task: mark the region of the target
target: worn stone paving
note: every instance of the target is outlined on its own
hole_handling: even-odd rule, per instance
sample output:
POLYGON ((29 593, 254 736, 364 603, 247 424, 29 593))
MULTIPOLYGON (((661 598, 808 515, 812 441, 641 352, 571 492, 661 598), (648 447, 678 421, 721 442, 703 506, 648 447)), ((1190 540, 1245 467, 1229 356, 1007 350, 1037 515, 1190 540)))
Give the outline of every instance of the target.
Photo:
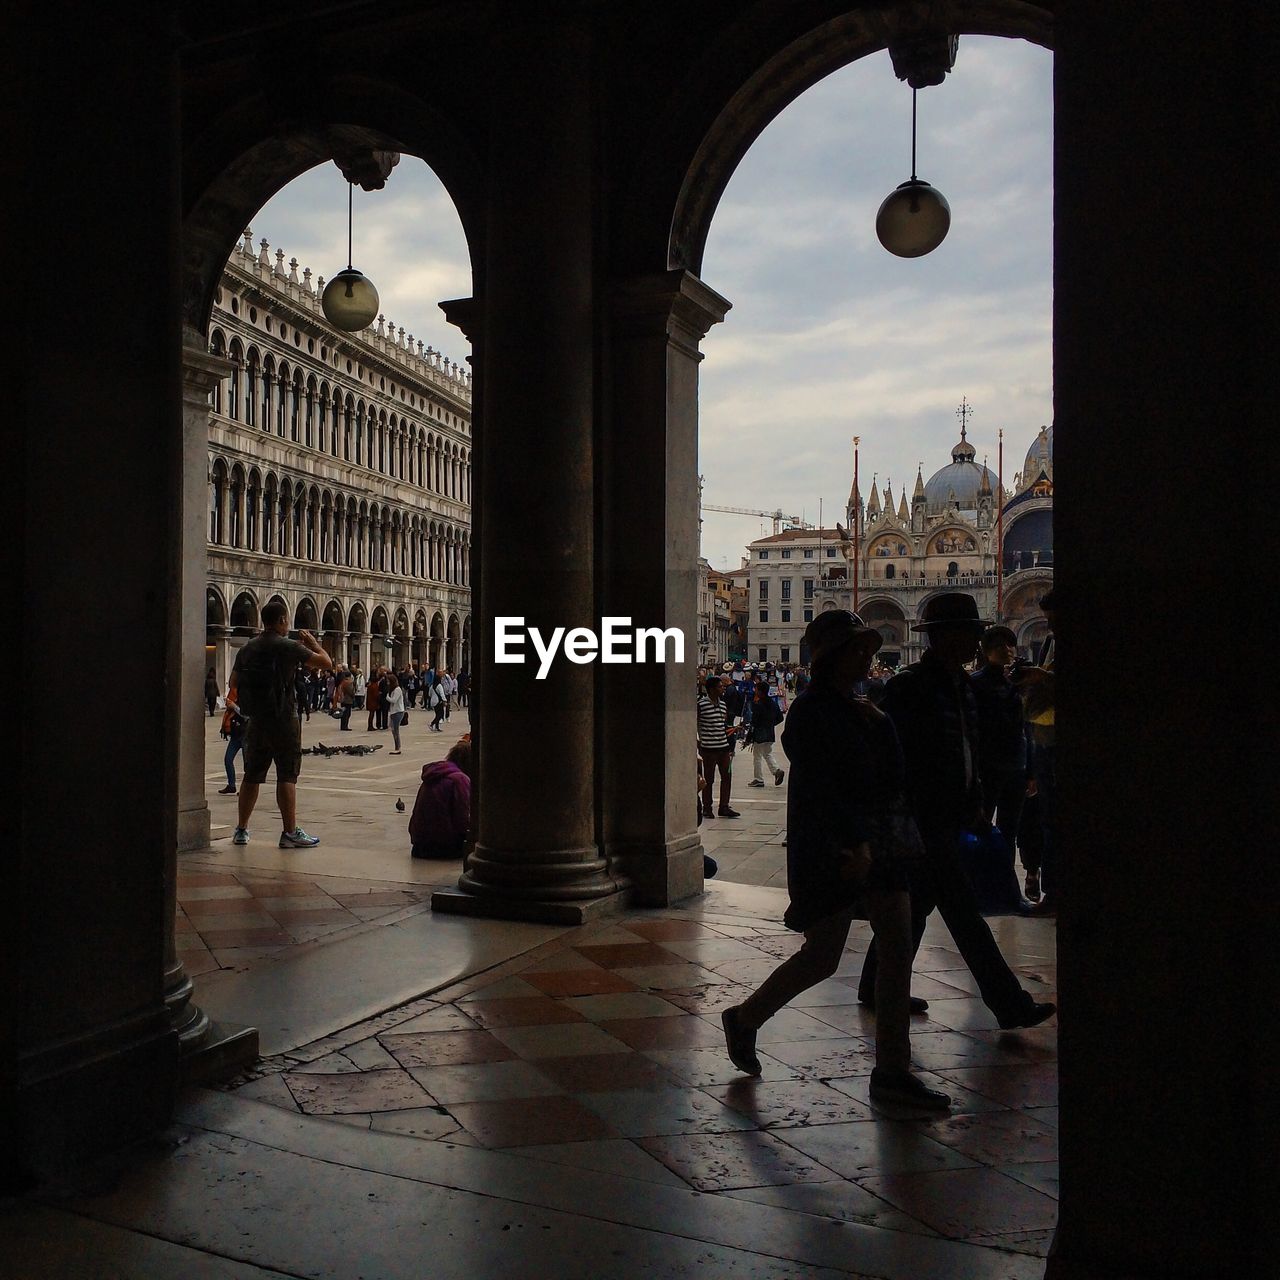
MULTIPOLYGON (((527 1159, 794 1209, 836 1220, 973 1242, 1024 1254, 1044 1255, 1056 1220, 1056 1030, 1054 1024, 1018 1033, 999 1033, 944 931, 931 925, 918 959, 913 991, 931 1001, 928 1016, 913 1019, 913 1055, 926 1080, 954 1096, 950 1115, 928 1115, 872 1104, 867 1091, 874 1055, 874 1017, 856 1003, 856 982, 869 934, 856 923, 841 970, 776 1017, 760 1034, 761 1079, 744 1078, 726 1058, 718 1016, 800 943, 776 921, 785 899, 775 891, 731 894, 715 891, 681 909, 628 914, 615 923, 584 927, 480 975, 270 1060, 227 1087, 238 1094, 345 1125, 440 1143, 500 1149, 527 1159)), ((993 922, 1002 948, 1037 998, 1051 998, 1055 983, 1053 922, 1012 918, 993 922)))

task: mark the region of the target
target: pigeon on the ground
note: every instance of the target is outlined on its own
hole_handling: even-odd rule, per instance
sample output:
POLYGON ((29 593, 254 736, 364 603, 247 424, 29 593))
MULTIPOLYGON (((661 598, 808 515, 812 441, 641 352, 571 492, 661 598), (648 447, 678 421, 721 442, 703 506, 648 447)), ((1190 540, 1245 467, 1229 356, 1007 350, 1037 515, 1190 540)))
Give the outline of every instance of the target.
POLYGON ((395 807, 397 811, 404 812, 406 808, 402 798, 397 798, 395 807))

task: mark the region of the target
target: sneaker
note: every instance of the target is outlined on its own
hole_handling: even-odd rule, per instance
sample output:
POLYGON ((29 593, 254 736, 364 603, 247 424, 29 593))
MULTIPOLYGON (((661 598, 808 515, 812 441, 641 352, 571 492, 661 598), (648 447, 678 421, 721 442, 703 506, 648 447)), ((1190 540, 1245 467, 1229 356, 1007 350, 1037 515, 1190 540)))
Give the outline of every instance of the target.
POLYGON ((998 1019, 1000 1030, 1010 1030, 1034 1027, 1046 1021, 1056 1013, 1056 1005, 1050 1002, 1035 1002, 1028 999, 1026 1006, 1016 1014, 998 1019))
POLYGON ((309 835, 302 828, 297 827, 291 832, 282 832, 279 841, 279 848, 309 848, 317 846, 320 842, 320 838, 309 835))
POLYGON ((743 1026, 740 1021, 738 1008, 734 1006, 722 1011, 722 1024, 725 1032, 727 1053, 732 1063, 747 1075, 758 1076, 762 1074, 762 1066, 757 1056, 755 1047, 756 1031, 743 1026))
POLYGON ((739 812, 731 809, 732 808, 724 808, 717 810, 720 817, 736 818, 741 816, 739 812))
POLYGON ((753 780, 748 783, 748 786, 755 788, 762 788, 765 786, 764 782, 757 780, 753 780))
POLYGON ((785 778, 785 771, 781 770, 777 770, 775 773, 775 785, 781 785, 785 778))
POLYGON ((232 841, 234 845, 242 846, 248 844, 250 835, 249 829, 237 826, 234 832, 232 841))
POLYGON ((1025 877, 1025 897, 1033 903, 1039 901, 1041 896, 1040 877, 1038 872, 1028 872, 1025 877))
POLYGON ((893 1072, 877 1067, 871 1073, 869 1091, 872 1102, 901 1105, 932 1110, 948 1110, 951 1104, 950 1096, 938 1090, 932 1089, 910 1072, 905 1070, 893 1072))
POLYGON ((228 786, 218 790, 217 794, 224 795, 232 795, 237 794, 237 789, 235 785, 228 785, 228 786))
POLYGON ((703 812, 703 817, 709 819, 715 817, 715 813, 713 809, 708 808, 703 812))

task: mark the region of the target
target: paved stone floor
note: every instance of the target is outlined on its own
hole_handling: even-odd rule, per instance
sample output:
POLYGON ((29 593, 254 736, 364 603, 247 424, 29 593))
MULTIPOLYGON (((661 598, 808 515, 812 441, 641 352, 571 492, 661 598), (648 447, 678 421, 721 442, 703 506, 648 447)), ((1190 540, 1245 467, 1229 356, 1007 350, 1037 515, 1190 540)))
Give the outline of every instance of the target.
MULTIPOLYGON (((251 823, 251 845, 237 848, 230 843, 236 819, 236 797, 217 794, 226 781, 222 762, 226 744, 219 736, 220 715, 206 719, 206 791, 211 813, 211 849, 183 855, 179 864, 177 934, 179 952, 191 977, 239 968, 292 947, 344 933, 365 922, 392 919, 408 908, 424 909, 434 886, 455 884, 462 863, 413 861, 409 856, 407 816, 394 808, 398 798, 411 810, 423 764, 441 759, 469 726, 465 709, 455 709, 442 734, 429 732, 430 717, 415 712, 402 733, 403 755, 392 757, 390 733, 366 730, 366 716, 352 716, 352 732, 343 735, 329 715, 316 713, 304 724, 303 745, 370 745, 379 749, 367 756, 305 757, 299 785, 299 823, 323 841, 316 850, 278 850, 279 823, 270 777, 251 823)), ((739 751, 735 763, 733 805, 743 815, 737 819, 712 819, 702 827, 703 848, 719 862, 719 880, 785 888, 785 787, 750 788, 751 756, 739 751)), ((236 758, 237 779, 243 776, 242 757, 236 758)))
MULTIPOLYGON (((148 1280, 172 1277, 320 1276, 325 1278, 692 1276, 1002 1280, 1038 1278, 1056 1217, 1056 1025, 1001 1034, 941 925, 930 923, 912 986, 931 1006, 912 1026, 916 1067, 955 1099, 949 1116, 872 1105, 873 1018, 856 1003, 856 980, 870 934, 856 924, 840 971, 771 1021, 760 1035, 763 1078, 743 1078, 725 1057, 718 1017, 799 944, 781 925, 782 790, 736 788, 741 817, 706 830, 723 872, 698 901, 573 929, 432 915, 424 899, 433 883, 452 883, 458 866, 411 861, 396 795, 410 804, 422 761, 444 755, 461 723, 448 734, 406 736, 406 756, 306 760, 300 820, 325 841, 316 851, 279 851, 270 811, 247 848, 230 846, 231 799, 214 796, 215 846, 181 859, 184 955, 197 967, 196 998, 215 1015, 260 1026, 265 1055, 251 1072, 218 1089, 188 1092, 168 1135, 71 1185, 0 1210, 0 1276, 148 1280)), ((1054 922, 1006 917, 992 922, 1003 951, 1038 998, 1055 990, 1054 922)), ((210 791, 219 785, 217 726, 211 726, 210 791)), ((330 721, 313 719, 307 741, 328 740, 330 721)))

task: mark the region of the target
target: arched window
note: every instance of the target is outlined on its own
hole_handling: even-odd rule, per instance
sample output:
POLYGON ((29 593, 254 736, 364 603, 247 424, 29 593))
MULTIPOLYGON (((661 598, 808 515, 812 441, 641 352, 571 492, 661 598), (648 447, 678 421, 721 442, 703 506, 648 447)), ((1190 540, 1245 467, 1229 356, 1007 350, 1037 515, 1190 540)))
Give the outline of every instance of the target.
POLYGON ((276 376, 274 362, 269 355, 263 362, 261 385, 261 412, 260 425, 262 430, 269 432, 272 428, 272 404, 275 391, 275 380, 276 376))
POLYGON ((951 561, 948 565, 946 572, 946 577, 951 578, 956 577, 959 571, 957 562, 951 561))
POLYGON ((209 541, 217 546, 223 544, 224 528, 224 504, 227 482, 225 465, 220 459, 213 465, 210 481, 210 512, 209 541))
POLYGON ((243 352, 239 341, 233 339, 229 347, 228 356, 233 365, 230 375, 227 409, 230 417, 236 420, 240 418, 242 401, 243 365, 243 352))
POLYGON ((244 499, 244 475, 238 465, 232 473, 229 491, 228 526, 228 545, 238 548, 243 546, 242 504, 244 499))
POLYGON ((260 372, 257 352, 254 348, 250 348, 247 356, 245 385, 244 390, 244 422, 251 427, 256 424, 257 384, 260 372))
POLYGON ((261 482, 256 470, 250 472, 247 485, 246 498, 246 525, 247 529, 246 548, 257 551, 261 496, 261 482))
POLYGON ((891 580, 895 578, 896 574, 896 566, 892 563, 890 563, 885 566, 885 578, 891 580))
POLYGON ((266 554, 274 554, 278 545, 276 534, 277 485, 274 475, 268 475, 263 488, 262 505, 262 528, 261 549, 266 554))
MULTIPOLYGON (((214 384, 209 393, 210 408, 213 413, 221 415, 224 411, 224 380, 220 377, 214 384)), ((221 331, 215 330, 211 336, 210 349, 212 354, 219 357, 225 358, 225 339, 221 331)))
POLYGON ((291 405, 291 439, 296 442, 305 442, 309 447, 311 436, 311 417, 309 403, 309 397, 303 387, 301 372, 296 370, 294 374, 291 405), (305 407, 305 433, 304 435, 303 413, 305 407))

